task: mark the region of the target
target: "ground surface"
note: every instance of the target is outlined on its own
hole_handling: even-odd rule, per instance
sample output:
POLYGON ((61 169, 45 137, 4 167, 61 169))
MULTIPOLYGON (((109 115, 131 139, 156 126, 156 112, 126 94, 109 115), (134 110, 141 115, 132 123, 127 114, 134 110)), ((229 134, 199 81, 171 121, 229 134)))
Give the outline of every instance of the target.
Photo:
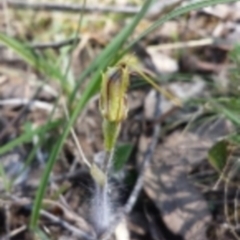
MULTIPOLYGON (((125 57, 127 63, 131 62, 142 71, 158 80, 162 90, 171 92, 170 98, 164 93, 160 94, 142 79, 133 74, 128 95, 129 110, 128 117, 122 125, 116 156, 118 165, 111 181, 112 217, 124 205, 134 189, 134 185, 139 177, 143 177, 142 191, 139 196, 135 196, 136 203, 131 211, 118 226, 114 233, 113 239, 122 240, 181 240, 223 240, 240 239, 239 222, 239 138, 240 115, 238 63, 240 54, 238 46, 240 35, 240 2, 227 5, 219 5, 188 13, 174 20, 168 21, 137 43, 125 57), (176 99, 181 102, 183 106, 176 106, 176 99), (148 160, 143 172, 141 165, 148 160)), ((103 150, 102 121, 98 107, 98 96, 93 97, 78 118, 73 128, 75 135, 70 134, 63 146, 51 173, 38 224, 40 233, 33 234, 28 227, 35 197, 47 165, 50 153, 63 132, 63 120, 75 109, 64 105, 68 96, 60 83, 43 74, 8 47, 1 43, 0 48, 0 239, 30 240, 35 239, 89 239, 94 232, 91 208, 94 186, 91 176, 79 153, 79 143, 88 159, 92 162, 95 155, 103 150), (46 130, 42 129, 51 118, 46 130), (34 129, 41 129, 36 133, 32 134, 34 129)), ((129 23, 133 14, 115 13, 120 9, 126 12, 129 5, 134 6, 130 11, 139 11, 142 1, 104 1, 87 1, 88 6, 98 6, 99 2, 105 6, 115 6, 108 12, 97 12, 95 8, 84 14, 79 28, 79 13, 67 11, 20 9, 13 2, 8 5, 0 2, 0 32, 27 44, 37 53, 45 57, 65 71, 69 63, 66 87, 72 87, 79 75, 124 26, 129 23), (71 47, 75 42, 76 46, 71 55, 71 47)), ((137 36, 168 11, 158 3, 152 7, 130 38, 137 36)), ((77 91, 82 94, 90 82, 90 77, 77 91)), ((50 1, 55 4, 61 1, 50 1)), ((28 1, 41 3, 43 1, 28 1)))

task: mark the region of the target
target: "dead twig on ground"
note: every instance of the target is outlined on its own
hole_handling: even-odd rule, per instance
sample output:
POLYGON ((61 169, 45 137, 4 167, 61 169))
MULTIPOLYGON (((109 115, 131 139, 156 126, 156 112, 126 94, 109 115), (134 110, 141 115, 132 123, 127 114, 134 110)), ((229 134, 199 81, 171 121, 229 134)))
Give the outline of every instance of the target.
MULTIPOLYGON (((40 215, 48 219, 53 223, 58 225, 72 233, 72 234, 85 240, 96 240, 95 236, 82 230, 78 227, 76 227, 63 219, 54 215, 51 213, 47 211, 42 209, 40 212, 40 215)), ((24 207, 25 206, 31 210, 32 206, 31 204, 31 200, 27 198, 20 198, 16 196, 10 195, 12 196, 9 196, 11 200, 6 201, 2 201, 3 203, 11 205, 16 204, 24 207)), ((49 200, 48 200, 43 201, 47 204, 52 204, 56 205, 62 209, 68 216, 70 218, 77 221, 78 222, 83 223, 81 218, 76 215, 69 210, 68 210, 60 204, 56 202, 49 200)), ((20 232, 25 230, 27 229, 25 225, 20 228, 21 229, 16 229, 12 231, 9 235, 9 236, 16 235, 20 232)))
MULTIPOLYGON (((56 42, 37 43, 32 43, 26 44, 29 48, 41 50, 48 48, 58 49, 66 46, 73 45, 75 42, 76 40, 77 44, 80 40, 80 37, 73 37, 75 38, 71 38, 56 42)), ((3 49, 7 47, 4 45, 0 45, 0 49, 3 49)))
POLYGON ((206 46, 214 46, 222 48, 226 48, 227 46, 230 50, 233 46, 230 42, 223 39, 215 38, 204 38, 202 39, 193 40, 182 42, 177 42, 164 44, 153 46, 148 46, 149 51, 150 50, 159 51, 173 50, 178 49, 192 48, 196 48, 206 46))
POLYGON ((138 13, 140 11, 140 7, 132 6, 117 6, 95 5, 88 5, 78 4, 64 3, 38 2, 32 2, 17 0, 6 0, 7 3, 9 7, 17 9, 30 9, 34 10, 55 11, 63 11, 79 13, 79 11, 105 13, 119 13, 130 14, 130 15, 138 13))
POLYGON ((0 106, 24 106, 28 105, 29 109, 39 109, 44 110, 48 112, 51 112, 53 109, 53 105, 42 101, 37 100, 33 100, 33 101, 29 99, 25 98, 11 98, 13 99, 0 100, 0 106))
POLYGON ((22 226, 13 230, 9 233, 9 236, 5 236, 4 236, 0 239, 4 240, 6 240, 9 238, 7 237, 11 237, 11 238, 19 234, 27 229, 27 225, 22 225, 22 226))
MULTIPOLYGON (((116 5, 118 6, 96 5, 90 5, 66 3, 62 3, 40 2, 33 2, 17 0, 5 0, 10 8, 19 9, 29 9, 37 11, 41 10, 48 11, 56 11, 67 12, 78 13, 81 11, 87 12, 106 13, 112 13, 132 15, 136 14, 140 11, 141 7, 137 6, 131 6, 127 5, 123 6, 116 5)), ((145 17, 150 18, 157 18, 162 12, 167 12, 180 5, 184 0, 169 0, 167 1, 156 1, 149 10, 145 17)), ((0 9, 2 6, 0 3, 0 9)))
POLYGON ((71 232, 76 236, 80 237, 87 240, 95 240, 95 238, 89 235, 83 231, 79 229, 60 218, 55 216, 52 214, 44 210, 41 210, 40 213, 43 217, 47 218, 56 224, 60 225, 61 226, 67 230, 71 232))

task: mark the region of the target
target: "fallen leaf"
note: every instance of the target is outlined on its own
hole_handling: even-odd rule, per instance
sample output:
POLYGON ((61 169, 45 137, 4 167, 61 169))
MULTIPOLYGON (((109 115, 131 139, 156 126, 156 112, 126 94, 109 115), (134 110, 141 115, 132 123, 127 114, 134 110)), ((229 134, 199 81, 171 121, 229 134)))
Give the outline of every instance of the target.
MULTIPOLYGON (((200 193, 188 180, 187 175, 188 171, 192 165, 201 162, 207 155, 207 150, 211 143, 199 138, 197 135, 190 133, 181 134, 180 132, 175 132, 169 137, 163 145, 159 145, 154 155, 152 163, 145 173, 144 178, 144 189, 148 195, 155 203, 161 212, 163 220, 169 229, 174 233, 182 236, 186 240, 202 240, 206 239, 206 234, 207 224, 210 222, 211 218, 207 205, 200 193)), ((143 136, 141 140, 142 150, 141 148, 142 153, 146 150, 142 147, 147 145, 148 140, 143 136)))

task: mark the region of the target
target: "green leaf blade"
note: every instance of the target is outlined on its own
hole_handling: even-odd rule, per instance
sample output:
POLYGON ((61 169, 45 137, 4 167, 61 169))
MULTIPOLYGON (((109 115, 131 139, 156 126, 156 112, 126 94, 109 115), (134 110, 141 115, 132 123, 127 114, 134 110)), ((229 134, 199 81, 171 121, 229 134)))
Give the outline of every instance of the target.
POLYGON ((125 144, 120 145, 116 147, 116 150, 114 156, 114 170, 116 171, 120 171, 123 167, 129 158, 131 154, 133 149, 133 145, 128 143, 129 144, 125 143, 125 144))
POLYGON ((208 159, 210 163, 217 171, 222 172, 226 164, 228 156, 228 145, 227 141, 223 140, 214 144, 210 149, 208 153, 208 159))

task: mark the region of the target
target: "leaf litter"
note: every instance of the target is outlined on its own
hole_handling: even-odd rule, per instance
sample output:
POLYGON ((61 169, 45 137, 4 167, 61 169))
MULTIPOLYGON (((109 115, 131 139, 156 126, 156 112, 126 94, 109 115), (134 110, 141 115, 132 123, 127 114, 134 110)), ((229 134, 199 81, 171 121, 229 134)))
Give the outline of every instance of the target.
MULTIPOLYGON (((230 69, 237 64, 228 57, 230 53, 239 42, 239 3, 223 4, 188 13, 184 16, 166 23, 140 41, 133 49, 138 67, 146 69, 159 81, 161 86, 182 100, 183 108, 177 107, 162 95, 159 105, 162 114, 158 120, 154 119, 154 107, 156 103, 156 91, 147 86, 142 79, 133 79, 129 96, 130 111, 128 119, 124 122, 119 140, 119 145, 131 146, 131 153, 126 154, 124 148, 121 154, 123 164, 119 163, 118 170, 113 176, 111 193, 116 209, 124 205, 134 186, 144 154, 149 147, 155 123, 161 125, 161 131, 152 160, 144 173, 143 189, 132 211, 117 228, 115 234, 116 239, 161 239, 166 240, 183 239, 216 240, 236 239, 239 235, 238 174, 239 143, 230 141, 230 135, 239 136, 239 126, 230 120, 233 115, 240 107, 236 101, 232 101, 233 108, 228 108, 218 99, 222 97, 236 98, 239 94, 237 87, 233 87, 230 69), (217 109, 213 103, 212 98, 218 102, 217 109), (219 143, 227 143, 222 146, 218 151, 219 143), (228 155, 224 150, 227 145, 228 155)), ((0 50, 0 136, 1 148, 8 144, 10 150, 0 156, 0 184, 1 198, 0 218, 2 223, 0 229, 1 239, 14 239, 21 240, 34 239, 28 225, 34 197, 42 175, 50 150, 62 132, 61 125, 57 124, 47 131, 43 131, 39 134, 34 134, 33 129, 44 126, 47 122, 58 96, 66 99, 59 83, 45 77, 43 73, 31 67, 15 54, 1 45, 0 50), (15 146, 10 143, 26 132, 31 136, 30 141, 26 142, 19 141, 15 146), (39 91, 39 86, 44 82, 43 86, 39 91)), ((51 239, 80 239, 75 235, 81 230, 86 238, 95 234, 88 218, 89 207, 92 194, 93 182, 87 168, 81 161, 74 141, 70 136, 65 143, 52 172, 39 221, 40 230, 51 239)), ((71 38, 76 28, 77 15, 65 13, 0 8, 0 22, 1 32, 6 33, 11 29, 12 36, 28 43, 34 49, 36 44, 50 43, 48 47, 34 50, 62 68, 66 67, 67 56, 71 43, 56 48, 50 44, 71 38), (11 21, 7 25, 6 10, 11 21)), ((74 51, 69 74, 70 85, 79 75, 127 22, 130 16, 120 16, 115 13, 102 14, 88 11, 84 16, 84 20, 78 44, 74 51)), ((88 160, 103 149, 103 138, 101 130, 101 119, 96 98, 93 98, 77 121, 74 130, 88 160)), ((152 17, 148 15, 139 25, 133 36, 137 36, 159 16, 155 11, 152 17)), ((60 105, 56 105, 56 112, 51 116, 52 120, 64 119, 64 113, 60 105)), ((116 1, 116 8, 129 2, 116 1)), ((142 1, 133 1, 139 7, 142 1)), ((79 88, 79 94, 88 82, 79 88)), ((101 3, 110 4, 105 0, 101 3)))

